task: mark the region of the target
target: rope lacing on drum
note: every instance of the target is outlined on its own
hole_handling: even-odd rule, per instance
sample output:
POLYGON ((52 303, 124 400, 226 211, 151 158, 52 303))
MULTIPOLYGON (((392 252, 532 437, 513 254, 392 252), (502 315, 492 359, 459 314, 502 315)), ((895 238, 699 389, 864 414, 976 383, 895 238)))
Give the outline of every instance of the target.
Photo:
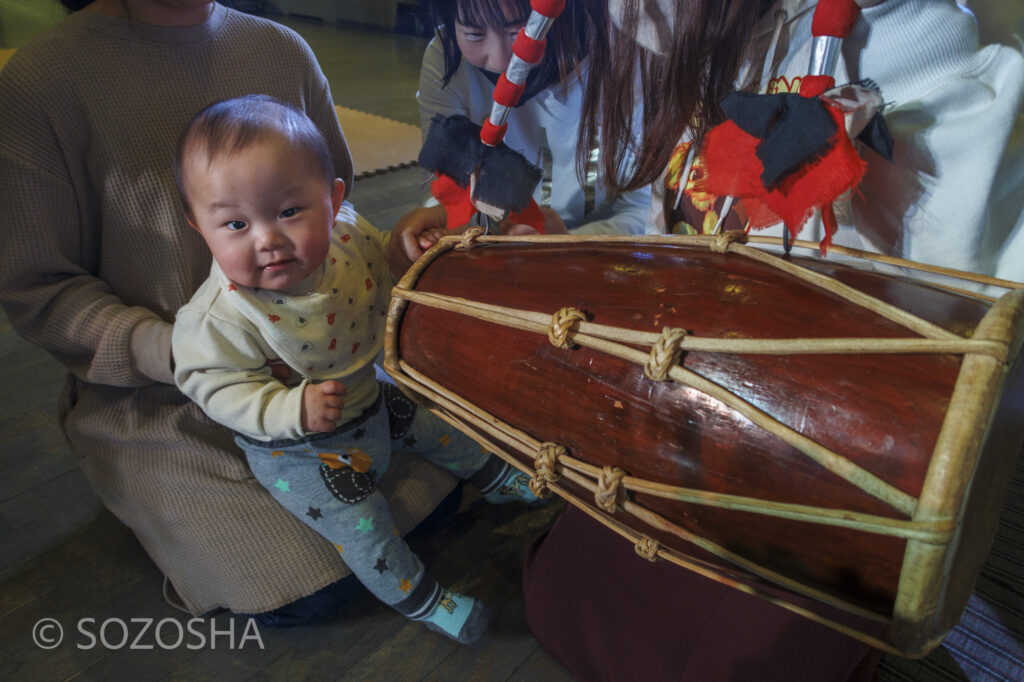
POLYGON ((652 347, 649 358, 644 368, 644 372, 647 377, 656 381, 663 381, 667 379, 670 369, 676 364, 683 341, 687 335, 686 331, 682 329, 665 327, 662 332, 662 336, 652 347))
POLYGON ((479 226, 474 226, 466 230, 461 236, 461 241, 454 247, 457 249, 461 249, 470 248, 474 246, 478 237, 485 234, 486 230, 479 226))
POLYGON ((609 513, 614 513, 616 509, 621 479, 626 476, 626 472, 618 467, 605 466, 598 478, 595 494, 595 502, 599 508, 609 513))
POLYGON ((716 253, 727 253, 730 245, 735 242, 745 242, 747 237, 745 232, 738 230, 727 230, 719 233, 715 236, 710 245, 710 249, 716 253))
POLYGON ((635 544, 634 549, 638 555, 652 562, 656 560, 660 545, 654 540, 647 536, 639 536, 635 544))
POLYGON ((566 447, 554 443, 546 442, 540 445, 534 462, 535 472, 529 482, 529 488, 539 498, 549 497, 551 493, 548 486, 561 478, 557 472, 558 459, 567 453, 566 447))
POLYGON ((551 325, 548 331, 548 338, 552 345, 562 349, 569 349, 572 344, 569 338, 569 334, 573 326, 586 319, 585 314, 580 310, 570 307, 564 307, 556 312, 552 317, 551 325))

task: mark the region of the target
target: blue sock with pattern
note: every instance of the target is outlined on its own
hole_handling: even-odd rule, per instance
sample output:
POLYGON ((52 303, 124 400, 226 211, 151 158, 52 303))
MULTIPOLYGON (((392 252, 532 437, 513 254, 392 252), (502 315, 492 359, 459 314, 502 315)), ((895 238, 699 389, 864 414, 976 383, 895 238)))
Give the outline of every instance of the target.
POLYGON ((492 614, 491 609, 481 602, 465 595, 445 590, 431 613, 421 620, 428 629, 440 633, 462 644, 472 644, 481 638, 487 631, 492 614))
POLYGON ((529 477, 511 465, 493 455, 489 461, 477 472, 470 479, 479 490, 484 499, 493 504, 499 504, 512 501, 517 501, 531 505, 536 505, 544 503, 529 489, 529 477))

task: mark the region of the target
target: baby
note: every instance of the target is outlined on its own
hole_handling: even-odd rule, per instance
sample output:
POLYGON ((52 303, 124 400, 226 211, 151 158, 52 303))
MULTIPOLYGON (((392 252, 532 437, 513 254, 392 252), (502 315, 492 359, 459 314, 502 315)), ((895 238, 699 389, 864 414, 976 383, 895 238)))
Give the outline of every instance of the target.
POLYGON ((535 500, 523 475, 375 377, 374 360, 383 345, 385 316, 392 280, 384 255, 384 237, 344 202, 344 183, 335 177, 327 145, 317 127, 301 112, 268 96, 252 95, 213 104, 194 118, 180 140, 174 169, 188 219, 210 247, 214 261, 210 276, 177 315, 173 335, 176 384, 213 419, 233 429, 257 479, 278 502, 336 546, 349 568, 374 595, 406 616, 465 644, 475 641, 486 631, 490 610, 474 598, 442 589, 398 534, 377 483, 387 469, 392 448, 410 449, 477 485, 488 501, 535 500), (271 367, 284 362, 296 381, 280 382, 271 367))

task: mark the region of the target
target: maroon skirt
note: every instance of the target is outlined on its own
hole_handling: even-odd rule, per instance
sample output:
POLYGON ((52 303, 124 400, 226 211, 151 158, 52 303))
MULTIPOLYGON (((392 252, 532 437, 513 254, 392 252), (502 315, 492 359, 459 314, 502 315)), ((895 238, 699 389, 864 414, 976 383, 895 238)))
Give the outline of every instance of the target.
MULTIPOLYGON (((530 547, 524 564, 524 590, 528 625, 541 646, 583 681, 683 680, 696 682, 785 680, 789 682, 872 681, 881 651, 770 603, 721 584, 664 561, 652 563, 637 555, 631 545, 578 509, 567 505, 552 529, 530 547)), ((852 616, 808 601, 802 604, 840 622, 853 625, 852 616)), ((883 625, 860 622, 857 627, 883 629, 883 625)))

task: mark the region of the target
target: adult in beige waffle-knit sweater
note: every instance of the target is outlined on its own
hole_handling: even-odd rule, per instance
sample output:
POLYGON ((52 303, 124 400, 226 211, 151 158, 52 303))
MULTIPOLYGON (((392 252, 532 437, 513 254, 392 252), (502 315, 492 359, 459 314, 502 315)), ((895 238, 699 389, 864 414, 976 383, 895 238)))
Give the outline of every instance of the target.
MULTIPOLYGON (((243 614, 272 611, 318 591, 349 573, 334 548, 273 501, 249 471, 228 430, 212 422, 174 386, 170 345, 173 316, 210 273, 210 254, 198 234, 187 226, 171 174, 175 142, 191 117, 213 101, 249 93, 266 93, 302 108, 326 134, 335 160, 335 174, 352 187, 352 164, 325 79, 308 46, 288 28, 230 10, 211 1, 170 6, 156 0, 97 0, 20 48, 0 74, 0 300, 17 332, 50 353, 70 371, 59 409, 59 421, 89 481, 107 506, 131 528, 193 614, 224 607, 243 614)), ((450 476, 414 457, 396 460, 382 485, 403 532, 422 519, 455 484, 450 476)))

